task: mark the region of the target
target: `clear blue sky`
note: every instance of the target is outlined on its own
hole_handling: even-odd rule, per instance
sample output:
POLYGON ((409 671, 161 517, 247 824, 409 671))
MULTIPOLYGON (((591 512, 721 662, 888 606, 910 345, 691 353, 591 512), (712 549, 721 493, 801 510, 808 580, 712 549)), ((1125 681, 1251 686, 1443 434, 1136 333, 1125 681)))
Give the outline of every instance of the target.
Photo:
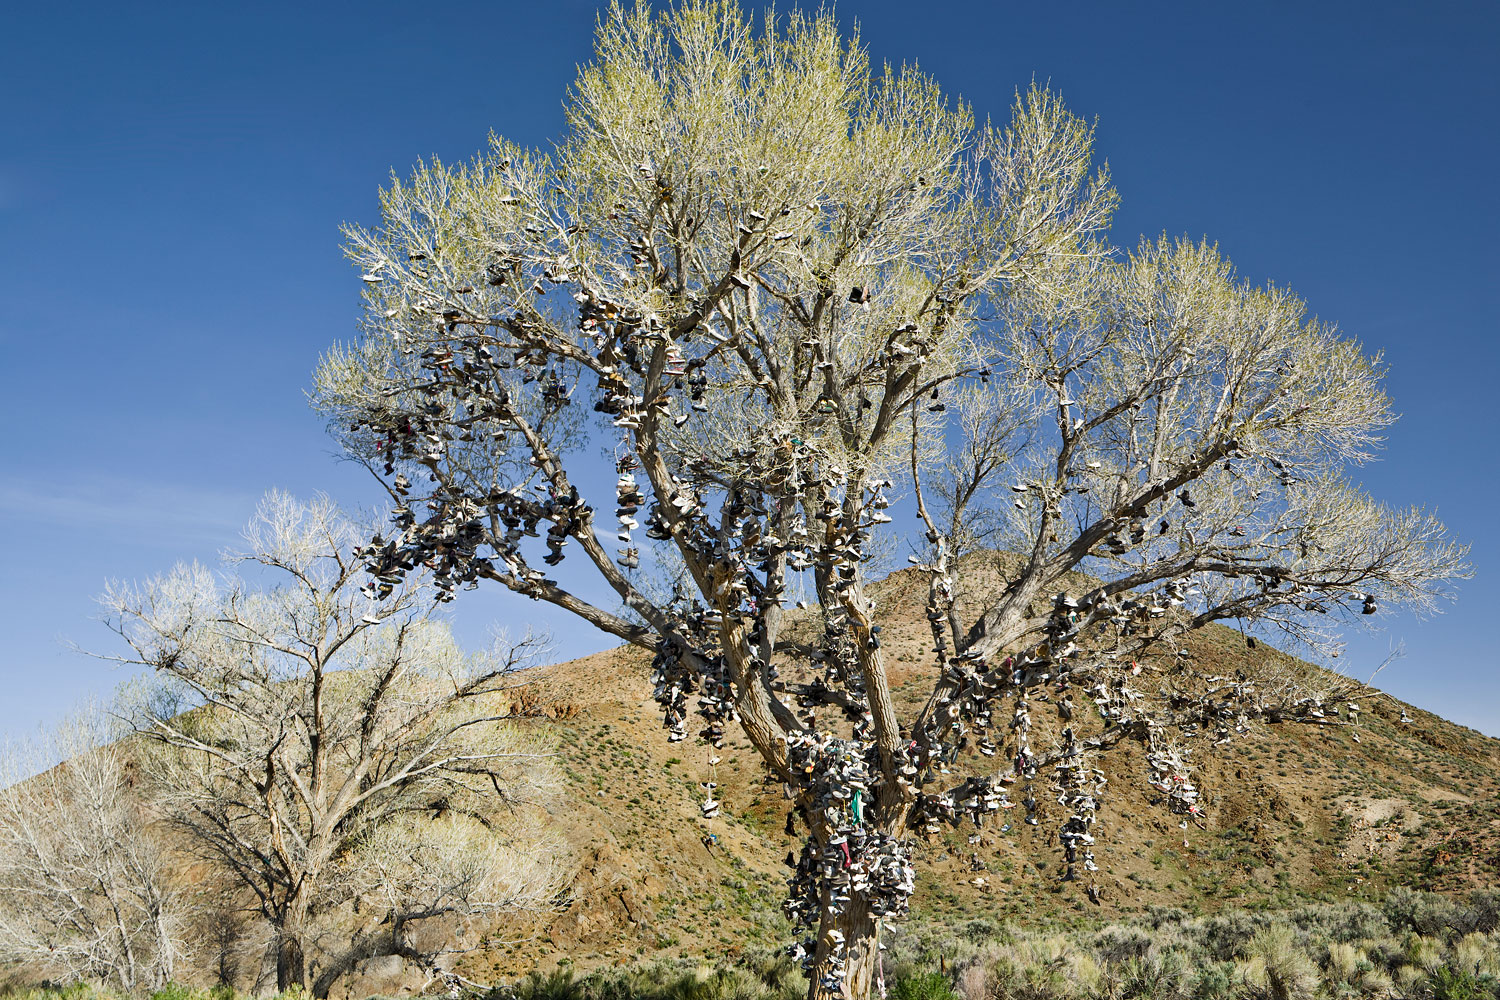
MULTIPOLYGON (((0 735, 28 730, 121 678, 65 646, 110 647, 91 600, 108 577, 139 578, 232 544, 260 494, 271 486, 373 504, 372 485, 336 460, 303 394, 320 350, 353 332, 360 282, 339 255, 339 223, 372 220, 377 186, 421 156, 461 159, 479 151, 490 129, 532 146, 560 133, 562 93, 590 52, 592 3, 12 4, 0 40, 0 509, 6 529, 0 574, 0 735)), ((1142 232, 1214 237, 1247 277, 1289 285, 1391 363, 1390 391, 1403 417, 1365 483, 1391 502, 1432 504, 1473 548, 1477 574, 1449 614, 1425 623, 1395 618, 1385 634, 1352 642, 1351 672, 1364 673, 1398 640, 1409 650, 1380 683, 1415 704, 1500 736, 1494 531, 1485 513, 1500 492, 1495 439, 1500 263, 1496 248, 1500 17, 1494 4, 844 3, 842 20, 858 20, 875 61, 916 62, 985 113, 1003 119, 1015 88, 1048 80, 1078 113, 1099 119, 1099 145, 1124 196, 1114 238, 1127 246, 1142 232)), ((489 622, 536 617, 539 607, 487 592, 458 602, 459 633, 478 640, 489 622)), ((560 653, 579 654, 604 645, 597 637, 560 621, 560 653)))

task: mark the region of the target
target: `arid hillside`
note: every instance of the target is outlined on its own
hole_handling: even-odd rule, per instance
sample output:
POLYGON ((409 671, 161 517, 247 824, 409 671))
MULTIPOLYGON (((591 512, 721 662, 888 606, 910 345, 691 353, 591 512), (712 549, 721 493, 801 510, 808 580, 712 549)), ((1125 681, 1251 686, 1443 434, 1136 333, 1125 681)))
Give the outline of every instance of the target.
MULTIPOLYGON (((914 920, 960 921, 975 917, 1026 922, 1117 914, 1168 904, 1208 912, 1224 907, 1275 907, 1313 899, 1375 897, 1394 884, 1455 892, 1500 883, 1500 743, 1367 688, 1356 696, 1360 709, 1348 725, 1257 725, 1241 740, 1194 757, 1207 814, 1206 827, 1180 830, 1176 818, 1154 804, 1141 750, 1128 744, 1113 752, 1099 847, 1101 907, 1096 910, 1078 885, 1058 882, 1057 809, 1039 781, 1040 826, 1000 818, 971 845, 969 824, 922 842, 914 920), (977 854, 986 870, 974 872, 971 854, 977 854)), ((554 819, 565 830, 580 866, 567 909, 531 925, 496 932, 510 942, 474 953, 462 964, 479 980, 567 960, 584 968, 657 952, 716 954, 783 942, 789 934, 779 915, 785 856, 798 845, 783 830, 788 805, 778 784, 766 782, 753 751, 733 734, 720 751, 693 738, 670 745, 651 697, 646 654, 625 647, 539 670, 522 697, 531 710, 555 719, 570 792, 554 819), (698 805, 710 780, 724 808, 713 820, 702 819, 698 805)), ((913 570, 896 572, 876 589, 899 699, 924 698, 934 670, 924 616, 925 583, 913 570)), ((1214 626, 1188 640, 1191 668, 1219 673, 1315 670, 1259 642, 1253 650, 1237 630, 1214 626)), ((971 595, 983 591, 984 567, 972 567, 971 595)))
MULTIPOLYGON (((1055 830, 1063 817, 1044 777, 1035 784, 1040 824, 1028 827, 1015 809, 977 831, 968 823, 918 842, 913 921, 957 926, 975 918, 1031 925, 1108 918, 1163 905, 1206 914, 1222 908, 1281 908, 1316 900, 1376 898, 1397 884, 1452 893, 1500 885, 1500 742, 1397 701, 1374 688, 1360 688, 1324 726, 1258 724, 1230 744, 1212 749, 1201 739, 1192 760, 1206 821, 1182 830, 1149 785, 1142 748, 1126 742, 1107 756, 1109 784, 1097 831, 1099 905, 1090 902, 1081 883, 1062 883, 1055 830)), ((443 963, 481 984, 563 964, 586 970, 658 955, 722 956, 783 946, 793 935, 781 912, 787 856, 801 845, 784 831, 789 805, 779 784, 767 781, 754 752, 733 731, 717 751, 696 736, 671 744, 652 696, 647 653, 626 647, 526 672, 508 707, 551 735, 564 772, 564 792, 546 820, 567 840, 575 873, 565 899, 551 912, 475 926, 443 919, 418 931, 454 949, 443 963), (699 809, 709 781, 723 808, 710 820, 699 809)), ((874 587, 898 707, 910 707, 927 696, 935 669, 925 615, 926 583, 916 570, 902 570, 874 587)), ((1333 677, 1232 629, 1213 625, 1186 641, 1188 655, 1142 662, 1145 672, 1192 671, 1265 677, 1301 673, 1312 687, 1327 686, 1333 677)), ((338 998, 408 994, 434 984, 431 972, 389 955, 363 961, 331 991, 338 998)), ((186 979, 209 985, 225 966, 224 898, 202 899, 186 979)), ((1007 576, 1004 554, 988 554, 964 563, 959 610, 970 612, 1007 576)), ((264 957, 265 936, 237 919, 235 985, 250 988, 264 957)), ((1033 742, 1048 746, 1060 725, 1044 696, 1033 698, 1033 742)), ((211 883, 200 864, 178 870, 189 896, 211 883)), ((816 639, 811 610, 787 627, 793 639, 816 639)), ((997 770, 971 749, 975 773, 997 770)), ((778 666, 795 677, 806 665, 791 660, 778 666)))

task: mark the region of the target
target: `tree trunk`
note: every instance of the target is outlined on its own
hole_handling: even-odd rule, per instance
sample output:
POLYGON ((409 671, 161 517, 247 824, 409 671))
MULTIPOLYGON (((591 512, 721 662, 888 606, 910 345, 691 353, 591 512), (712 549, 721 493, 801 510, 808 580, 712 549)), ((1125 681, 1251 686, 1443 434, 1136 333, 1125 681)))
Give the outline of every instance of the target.
POLYGON ((305 986, 307 982, 303 929, 302 921, 288 921, 278 930, 277 955, 277 983, 279 992, 284 992, 293 986, 305 986))
POLYGON ((881 922, 871 914, 865 900, 860 896, 852 895, 840 912, 834 912, 826 902, 820 915, 816 959, 810 974, 808 1000, 869 1000, 876 988, 880 972, 879 945, 881 922), (841 981, 835 981, 836 975, 832 961, 834 930, 843 935, 844 974, 841 981))
MULTIPOLYGON (((306 947, 311 922, 312 892, 309 887, 317 884, 319 868, 309 866, 298 878, 296 888, 286 901, 277 928, 277 968, 278 990, 283 991, 294 985, 305 988, 311 986, 306 947)), ((309 850, 317 850, 319 839, 316 834, 307 841, 309 850)))

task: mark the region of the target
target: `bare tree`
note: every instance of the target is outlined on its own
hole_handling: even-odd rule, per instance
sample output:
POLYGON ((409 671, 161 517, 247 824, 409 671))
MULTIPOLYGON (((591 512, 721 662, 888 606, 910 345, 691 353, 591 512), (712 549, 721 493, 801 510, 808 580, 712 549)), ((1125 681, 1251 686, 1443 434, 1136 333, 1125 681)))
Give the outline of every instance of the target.
POLYGON ((166 887, 164 859, 156 841, 147 831, 148 818, 131 790, 125 748, 116 742, 102 713, 89 710, 63 724, 47 738, 8 747, 0 762, 0 960, 18 963, 44 977, 62 981, 101 983, 128 993, 159 988, 170 978, 179 952, 180 902, 166 887))
POLYGON ((550 155, 494 140, 491 154, 462 167, 426 166, 382 193, 380 226, 347 231, 368 303, 362 339, 330 353, 317 374, 317 398, 349 452, 389 481, 396 527, 363 551, 383 593, 412 565, 431 566, 444 595, 483 579, 556 606, 650 652, 670 740, 686 739, 690 696, 713 743, 735 722, 794 797, 809 837, 792 879, 788 912, 816 933, 803 946, 813 990, 867 997, 877 973, 880 923, 904 912, 912 885, 910 835, 1008 805, 1006 785, 1052 781, 1070 814, 1061 832, 1064 878, 1094 870, 1092 822, 1103 789, 1102 754, 1125 739, 1144 741, 1162 799, 1188 819, 1199 812, 1185 757, 1197 735, 1221 741, 1259 718, 1330 722, 1332 709, 1292 677, 1270 682, 1151 666, 1143 654, 1214 620, 1237 619, 1321 645, 1327 622, 1397 604, 1429 609, 1466 558, 1430 515, 1382 508, 1347 480, 1391 419, 1378 361, 1318 321, 1287 291, 1247 287, 1212 247, 1162 241, 1122 257, 1104 241, 1116 193, 1092 163, 1092 130, 1043 90, 1018 96, 1008 130, 982 126, 919 71, 871 72, 857 40, 843 41, 831 17, 794 14, 757 32, 731 3, 686 2, 663 14, 612 7, 599 26, 596 55, 568 95, 568 132, 550 155), (929 580, 936 683, 924 709, 902 719, 890 689, 865 559, 883 536, 908 537, 929 580), (1021 555, 992 594, 955 575, 955 553, 1004 540, 1021 555), (614 454, 615 523, 601 526, 585 493, 597 485, 599 446, 614 454), (1053 746, 1031 746, 1031 707, 1046 685, 1063 723, 1053 746), (818 642, 789 642, 796 592, 815 595, 818 642), (641 566, 680 568, 677 587, 658 599, 641 566), (891 513, 909 501, 923 520, 915 537, 894 528, 891 513), (602 581, 620 607, 583 596, 602 581))
POLYGON ((334 977, 318 977, 319 968, 343 971, 349 951, 370 948, 369 935, 333 919, 343 904, 398 927, 383 940, 399 947, 402 921, 443 913, 545 906, 558 890, 560 858, 544 837, 525 828, 525 805, 542 801, 552 782, 544 735, 509 721, 503 700, 509 677, 540 648, 532 636, 479 655, 462 654, 444 623, 424 615, 431 601, 415 582, 376 600, 359 593, 364 572, 348 550, 361 531, 322 496, 307 505, 275 492, 264 501, 246 534, 250 549, 230 562, 255 568, 261 579, 219 578, 198 566, 185 566, 140 586, 112 585, 103 599, 110 624, 131 650, 120 660, 153 668, 155 681, 137 694, 129 708, 134 727, 159 748, 148 760, 160 799, 198 854, 224 868, 274 929, 278 988, 309 984, 325 994, 334 977), (386 866, 392 877, 369 880, 366 872, 396 829, 406 866, 386 866))
MULTIPOLYGON (((429 979, 451 976, 444 958, 469 950, 473 935, 453 932, 416 936, 408 932, 416 921, 450 915, 468 917, 541 910, 554 905, 562 891, 559 850, 533 831, 533 844, 524 851, 493 836, 493 820, 481 821, 447 811, 384 824, 362 842, 347 870, 351 890, 368 903, 363 909, 371 914, 342 951, 334 956, 314 981, 314 994, 325 996, 335 980, 361 959, 376 955, 397 955, 425 970, 429 979)), ((524 815, 511 821, 518 830, 523 821, 534 828, 548 822, 545 816, 524 815)))

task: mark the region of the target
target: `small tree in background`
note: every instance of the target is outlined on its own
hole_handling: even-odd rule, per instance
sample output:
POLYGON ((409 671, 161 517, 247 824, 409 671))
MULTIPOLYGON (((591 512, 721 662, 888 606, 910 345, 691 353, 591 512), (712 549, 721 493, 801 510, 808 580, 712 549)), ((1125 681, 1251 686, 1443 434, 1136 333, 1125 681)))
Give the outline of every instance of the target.
POLYGON ((158 840, 146 832, 149 819, 133 790, 127 751, 100 712, 89 710, 68 721, 43 740, 7 747, 0 759, 0 961, 17 963, 55 981, 99 983, 126 993, 158 989, 169 980, 181 949, 181 900, 167 888, 165 861, 158 840))
POLYGON ((1347 480, 1392 418, 1378 364, 1283 290, 1247 286, 1212 246, 1160 240, 1121 256, 1104 241, 1115 195, 1105 171, 1091 168, 1093 131, 1044 90, 1018 97, 1008 129, 983 126, 916 70, 871 72, 858 40, 844 41, 830 16, 793 15, 756 32, 733 4, 686 2, 665 13, 611 7, 566 106, 568 130, 551 155, 495 140, 490 155, 462 167, 427 166, 382 193, 380 225, 348 231, 368 303, 362 340, 331 352, 317 374, 317 398, 349 452, 389 480, 395 522, 362 552, 379 594, 393 593, 406 571, 428 566, 445 596, 483 579, 561 608, 653 654, 656 690, 672 740, 686 739, 690 709, 714 743, 735 723, 793 795, 808 838, 792 879, 788 913, 814 932, 802 947, 814 991, 867 997, 877 974, 880 923, 905 911, 912 885, 910 835, 1002 809, 1014 783, 1034 823, 1035 783, 1050 783, 1068 815, 1059 833, 1064 877, 1087 880, 1106 751, 1126 739, 1142 741, 1161 799, 1186 818, 1199 812, 1186 756, 1195 738, 1225 741, 1257 719, 1331 722, 1333 690, 1154 665, 1143 656, 1208 623, 1232 618, 1324 649, 1335 637, 1324 624, 1398 605, 1428 610, 1466 558, 1430 515, 1380 506, 1347 480), (908 543, 927 581, 936 681, 923 709, 898 714, 881 645, 881 613, 868 594, 868 553, 891 532, 908 543), (999 543, 1018 553, 993 591, 955 570, 956 553, 999 543), (588 601, 557 565, 574 552, 619 607, 588 601), (1033 744, 1032 715, 1058 713, 1057 738, 1033 744), (894 526, 891 513, 910 502, 921 520, 915 535, 894 526), (791 643, 787 627, 810 616, 817 641, 791 643), (671 577, 671 588, 649 587, 642 567, 671 577))
POLYGON ((550 905, 560 886, 560 850, 528 820, 528 807, 545 802, 554 783, 543 737, 508 718, 503 699, 511 675, 541 648, 530 636, 482 655, 463 655, 444 623, 426 617, 427 593, 415 581, 376 601, 359 594, 364 571, 348 550, 367 531, 342 516, 325 497, 306 504, 273 492, 247 531, 249 552, 230 561, 259 567, 269 586, 187 565, 139 586, 112 586, 103 599, 110 624, 132 651, 119 659, 155 671, 129 709, 137 733, 157 746, 147 760, 154 794, 197 854, 226 872, 274 929, 278 989, 304 984, 321 996, 354 961, 375 954, 396 954, 428 963, 405 932, 409 921, 438 915, 541 908, 550 905), (329 917, 352 903, 364 922, 353 930, 329 917))

